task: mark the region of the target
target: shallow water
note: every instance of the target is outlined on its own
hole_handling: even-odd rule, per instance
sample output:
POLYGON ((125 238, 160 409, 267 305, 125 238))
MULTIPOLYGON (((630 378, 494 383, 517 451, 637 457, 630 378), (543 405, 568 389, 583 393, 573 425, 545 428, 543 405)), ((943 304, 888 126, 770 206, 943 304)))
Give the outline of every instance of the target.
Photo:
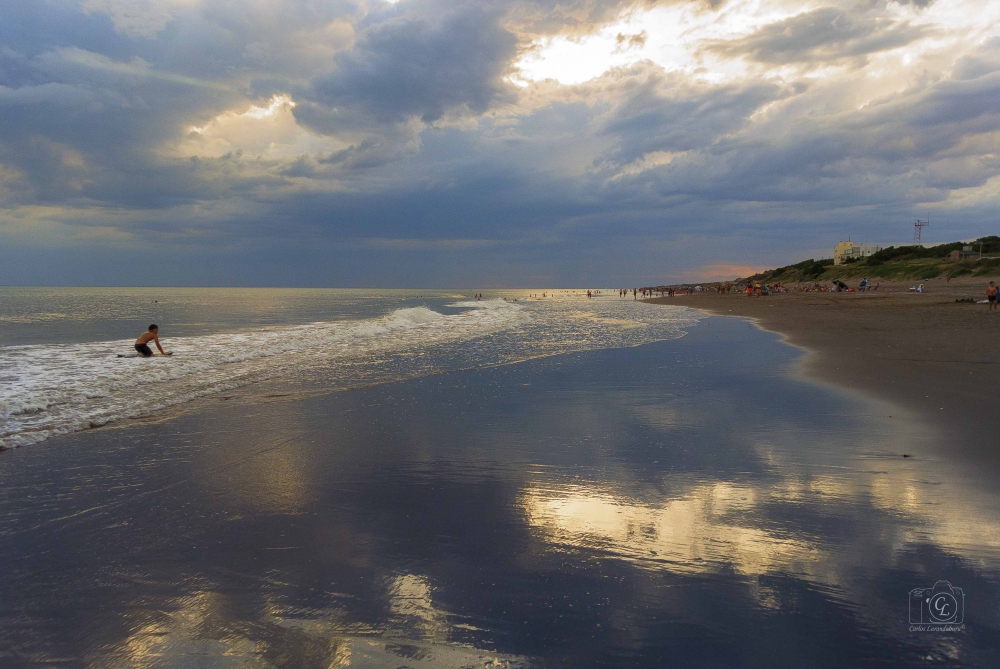
POLYGON ((85 431, 0 455, 0 664, 106 667, 290 666, 459 667, 475 666, 636 667, 762 667, 993 666, 1000 651, 1000 501, 995 483, 954 466, 936 448, 933 432, 885 406, 795 379, 788 371, 800 353, 739 319, 709 318, 686 328, 686 336, 627 348, 604 348, 423 377, 293 400, 255 392, 215 395, 170 420, 85 431), (910 592, 944 579, 965 591, 964 629, 951 632, 910 631, 910 592))
POLYGON ((193 401, 265 382, 286 384, 282 392, 310 389, 330 391, 419 376, 444 370, 482 367, 572 351, 634 345, 677 337, 700 317, 697 312, 680 308, 664 309, 625 299, 588 299, 578 291, 561 291, 544 299, 532 299, 526 291, 489 295, 482 302, 456 292, 234 289, 32 289, 1 290, 4 339, 24 343, 0 346, 0 449, 33 444, 56 435, 184 407, 193 401), (157 321, 166 350, 175 355, 142 360, 133 349, 134 339, 151 319, 157 321), (131 337, 108 340, 109 333, 130 331, 131 337))

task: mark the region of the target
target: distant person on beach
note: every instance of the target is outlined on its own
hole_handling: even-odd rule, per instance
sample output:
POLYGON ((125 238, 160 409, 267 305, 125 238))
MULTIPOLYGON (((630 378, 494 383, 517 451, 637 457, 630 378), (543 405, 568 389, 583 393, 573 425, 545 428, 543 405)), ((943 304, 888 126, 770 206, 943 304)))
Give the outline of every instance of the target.
POLYGON ((135 342, 134 346, 137 352, 143 357, 152 357, 154 354, 147 344, 151 341, 154 342, 161 355, 170 355, 172 354, 163 350, 158 338, 158 326, 155 324, 151 324, 148 329, 147 332, 143 333, 135 342))
POLYGON ((998 306, 998 288, 994 281, 990 281, 987 291, 987 296, 989 307, 989 312, 997 312, 998 306))

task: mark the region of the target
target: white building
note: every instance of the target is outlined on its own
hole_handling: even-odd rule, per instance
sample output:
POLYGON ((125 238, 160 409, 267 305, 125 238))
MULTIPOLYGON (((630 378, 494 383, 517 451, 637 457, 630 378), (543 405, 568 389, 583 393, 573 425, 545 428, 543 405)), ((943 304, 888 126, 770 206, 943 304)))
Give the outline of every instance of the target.
POLYGON ((849 240, 840 242, 835 246, 834 253, 834 265, 840 265, 848 261, 871 256, 883 247, 873 244, 858 244, 849 240))

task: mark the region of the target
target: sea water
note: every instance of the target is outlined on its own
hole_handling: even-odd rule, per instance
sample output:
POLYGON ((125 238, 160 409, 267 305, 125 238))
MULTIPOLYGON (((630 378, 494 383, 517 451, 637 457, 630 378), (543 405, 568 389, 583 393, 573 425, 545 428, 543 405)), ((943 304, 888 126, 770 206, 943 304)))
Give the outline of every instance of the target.
POLYGON ((285 382, 287 387, 335 390, 397 380, 451 369, 483 367, 573 351, 636 345, 681 336, 684 328, 698 321, 698 312, 682 308, 658 308, 618 297, 614 290, 589 299, 583 290, 514 291, 488 294, 480 301, 460 291, 287 290, 275 289, 106 289, 0 288, 0 449, 35 443, 56 435, 153 414, 223 392, 266 382, 285 382), (161 340, 173 356, 141 359, 131 344, 153 322, 160 326, 161 340))

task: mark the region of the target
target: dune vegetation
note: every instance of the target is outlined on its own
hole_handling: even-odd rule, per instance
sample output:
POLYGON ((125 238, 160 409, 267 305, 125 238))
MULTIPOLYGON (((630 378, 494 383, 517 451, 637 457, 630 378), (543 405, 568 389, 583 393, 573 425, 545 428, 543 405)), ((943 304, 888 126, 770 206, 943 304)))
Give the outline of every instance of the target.
POLYGON ((976 276, 995 275, 1000 273, 1000 236, 987 236, 971 242, 956 242, 932 246, 912 245, 887 247, 869 257, 855 260, 836 266, 832 258, 807 260, 794 264, 768 270, 746 278, 754 281, 792 283, 866 277, 889 280, 907 280, 924 279, 941 276, 976 276), (983 257, 952 261, 948 256, 954 250, 960 251, 967 246, 971 246, 977 255, 982 249, 983 257))

